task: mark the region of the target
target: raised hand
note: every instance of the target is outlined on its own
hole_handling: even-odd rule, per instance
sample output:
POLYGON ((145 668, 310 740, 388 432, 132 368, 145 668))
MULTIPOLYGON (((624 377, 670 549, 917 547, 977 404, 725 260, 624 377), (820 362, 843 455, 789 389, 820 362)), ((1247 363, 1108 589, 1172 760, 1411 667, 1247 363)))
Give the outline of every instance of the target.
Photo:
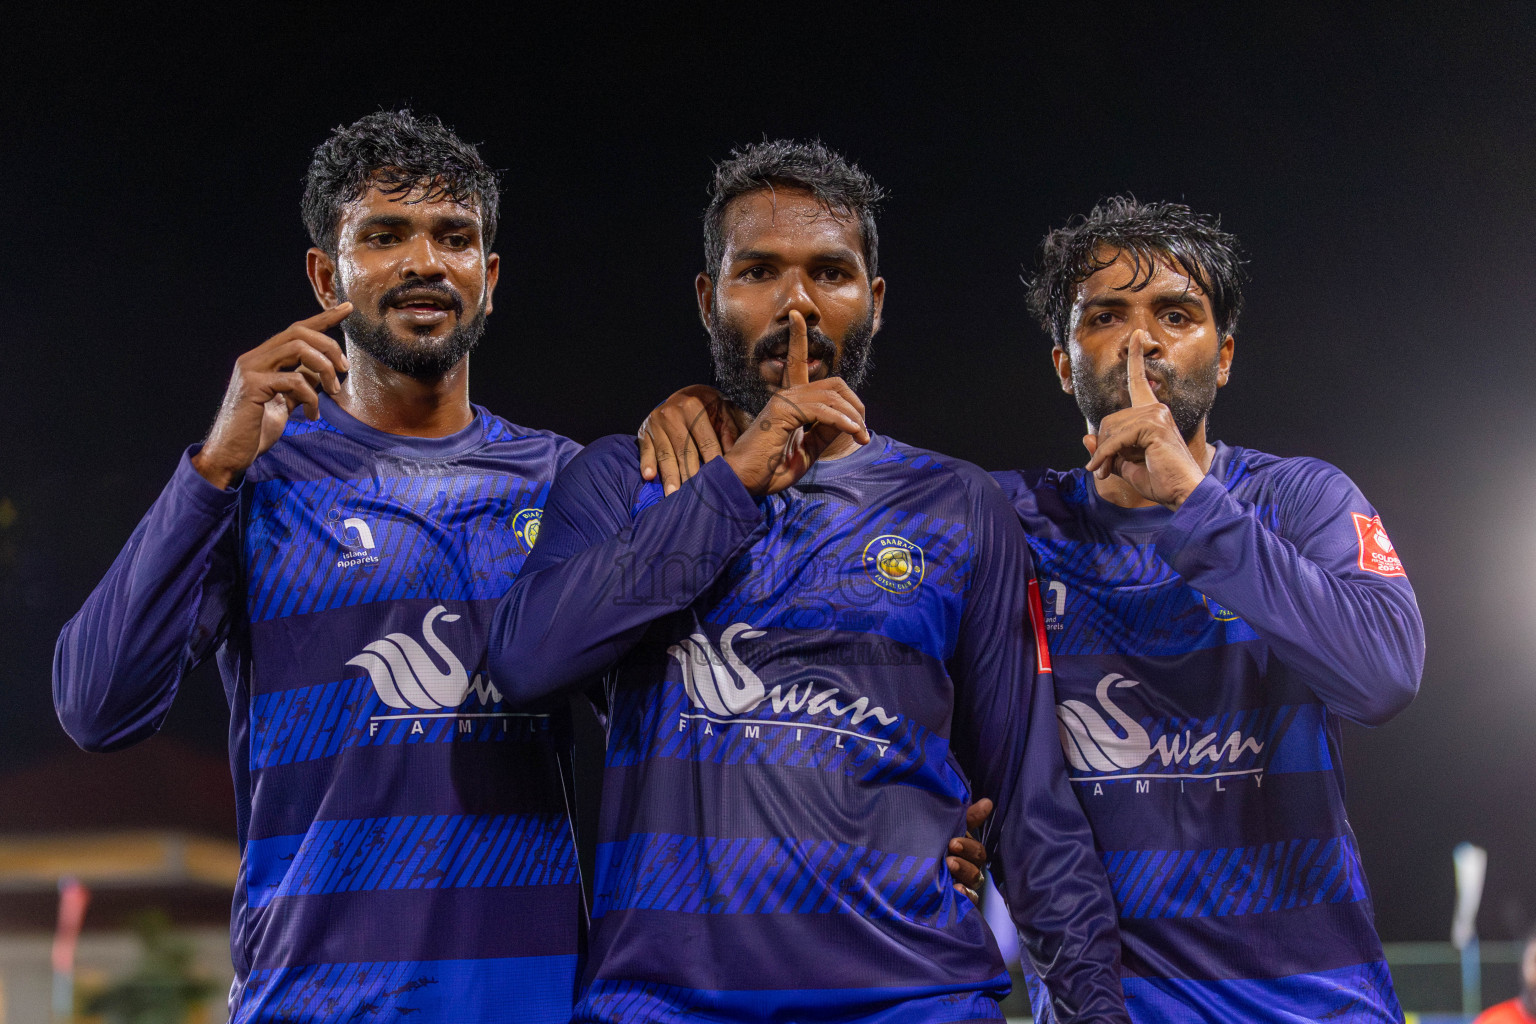
POLYGON ((1172 509, 1178 509, 1205 476, 1204 470, 1194 458, 1179 431, 1169 408, 1158 400, 1146 377, 1144 347, 1151 342, 1145 330, 1136 330, 1130 339, 1127 363, 1128 390, 1132 406, 1103 418, 1095 435, 1085 435, 1083 442, 1091 457, 1085 468, 1101 480, 1117 475, 1143 497, 1172 509))
POLYGON ((317 385, 333 396, 341 390, 339 375, 348 371, 348 361, 340 345, 322 332, 341 322, 354 308, 348 301, 295 323, 238 358, 217 417, 200 451, 191 459, 195 470, 216 486, 226 489, 281 436, 292 410, 302 406, 311 421, 319 416, 317 385))
POLYGON ((715 389, 706 385, 692 385, 676 391, 662 404, 653 409, 638 431, 642 477, 647 480, 661 479, 665 494, 671 494, 698 471, 700 466, 729 451, 750 419, 745 413, 730 403, 715 389))
POLYGON ((841 436, 850 434, 860 445, 869 441, 863 404, 841 378, 829 377, 812 383, 809 379, 807 323, 798 311, 790 311, 790 338, 780 387, 724 456, 750 492, 758 496, 775 493, 792 485, 801 478, 824 450, 841 436))

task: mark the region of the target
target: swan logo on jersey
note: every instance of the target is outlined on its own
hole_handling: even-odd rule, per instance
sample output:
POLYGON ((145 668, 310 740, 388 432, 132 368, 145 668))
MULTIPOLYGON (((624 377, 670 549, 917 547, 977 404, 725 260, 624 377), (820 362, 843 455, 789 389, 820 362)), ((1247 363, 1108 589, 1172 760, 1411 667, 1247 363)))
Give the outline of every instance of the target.
POLYGON ((1111 693, 1137 687, 1141 683, 1112 672, 1102 677, 1096 688, 1097 710, 1083 701, 1068 699, 1058 704, 1057 713, 1060 737, 1069 767, 1080 773, 1119 773, 1138 768, 1156 757, 1164 768, 1174 766, 1195 769, 1205 761, 1217 766, 1224 760, 1229 766, 1248 754, 1260 755, 1266 744, 1235 729, 1223 738, 1218 731, 1197 736, 1189 729, 1161 735, 1154 741, 1142 723, 1130 715, 1111 698, 1111 693))
POLYGON ((525 554, 530 553, 538 538, 541 524, 542 510, 538 508, 524 508, 513 517, 512 526, 514 536, 525 554))
POLYGON ((1359 568, 1385 576, 1405 576, 1404 567, 1382 525, 1380 515, 1368 517, 1358 513, 1352 513, 1353 522, 1359 539, 1359 568))
POLYGON ((479 673, 472 683, 462 662, 434 631, 435 623, 449 624, 460 621, 461 615, 448 613, 444 605, 436 605, 425 614, 421 629, 422 635, 445 667, 440 667, 419 641, 405 633, 392 633, 367 645, 361 653, 345 663, 366 670, 380 700, 393 708, 431 710, 456 708, 465 702, 472 691, 486 704, 502 701, 502 694, 479 673))
POLYGON ((847 718, 849 723, 856 725, 871 717, 886 726, 898 719, 878 706, 871 706, 867 697, 840 703, 845 697, 839 688, 827 684, 819 691, 815 680, 806 681, 803 692, 800 684, 792 684, 787 689, 781 684, 768 688, 757 674, 742 659, 733 646, 738 641, 760 638, 766 634, 747 623, 738 622, 726 627, 716 647, 704 634, 696 633, 668 648, 667 653, 680 665, 686 694, 693 705, 717 716, 728 717, 745 715, 767 702, 775 713, 803 711, 807 714, 847 718))
POLYGON ((923 552, 921 547, 898 535, 881 535, 870 541, 863 551, 862 562, 866 570, 877 585, 892 593, 908 593, 921 583, 925 568, 923 552))

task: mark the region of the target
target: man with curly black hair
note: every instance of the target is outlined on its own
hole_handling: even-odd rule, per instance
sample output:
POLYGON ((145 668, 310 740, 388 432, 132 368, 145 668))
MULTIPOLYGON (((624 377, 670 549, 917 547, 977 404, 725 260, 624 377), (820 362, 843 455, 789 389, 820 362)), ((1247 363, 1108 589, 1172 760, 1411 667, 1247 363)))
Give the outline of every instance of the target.
MULTIPOLYGON (((1283 458, 1214 441, 1207 434, 1215 394, 1230 380, 1241 301, 1241 252, 1216 221, 1180 205, 1115 197, 1046 237, 1029 294, 1031 309, 1052 341, 1054 370, 1086 421, 1084 470, 995 473, 1023 521, 1042 578, 1061 733, 1074 789, 1090 821, 1114 889, 1122 934, 1127 1004, 1138 1024, 1191 1021, 1401 1021, 1345 803, 1339 744, 1342 720, 1381 725, 1416 694, 1423 663, 1423 629, 1413 592, 1379 515, 1341 471, 1315 459, 1283 458)), ((1053 1019, 1035 990, 1037 1020, 1053 1019)))
POLYGON ((105 578, 58 639, 54 703, 67 731, 87 750, 118 750, 160 728, 187 669, 217 656, 231 710, 230 751, 243 856, 232 910, 233 1021, 330 1021, 407 1016, 418 1024, 505 1021, 565 1024, 571 1012, 583 912, 569 809, 569 727, 563 705, 511 709, 486 665, 486 622, 534 543, 549 482, 580 446, 552 433, 519 427, 469 402, 468 359, 491 311, 496 275, 497 178, 475 150, 434 118, 383 110, 338 130, 315 151, 303 197, 308 277, 323 312, 294 324, 238 358, 220 411, 204 442, 191 448, 105 578), (323 333, 340 325, 344 347, 323 333))

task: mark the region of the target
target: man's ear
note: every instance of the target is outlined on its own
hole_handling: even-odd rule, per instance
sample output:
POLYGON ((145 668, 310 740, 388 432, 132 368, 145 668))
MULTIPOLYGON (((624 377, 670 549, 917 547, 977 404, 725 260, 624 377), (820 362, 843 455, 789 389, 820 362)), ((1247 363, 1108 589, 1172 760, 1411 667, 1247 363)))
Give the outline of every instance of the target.
POLYGON ((696 295, 700 319, 706 331, 710 331, 711 323, 710 319, 713 300, 713 294, 714 288, 713 281, 707 273, 701 272, 695 278, 696 295))
POLYGON ((337 270, 333 258, 318 247, 312 247, 306 253, 306 272, 315 295, 323 309, 330 309, 339 303, 336 285, 337 270))
POLYGON ((1073 394, 1071 362, 1069 353, 1060 345, 1055 345, 1052 350, 1051 357, 1059 378, 1061 389, 1068 394, 1073 394))
POLYGON ((1218 366, 1217 381, 1218 387, 1223 387, 1228 383, 1235 345, 1235 337, 1229 334, 1224 339, 1218 353, 1218 366))
POLYGON ((883 301, 885 290, 885 282, 883 277, 876 277, 870 287, 873 303, 873 332, 879 332, 882 320, 883 301))
POLYGON ((485 314, 490 314, 493 309, 492 297, 499 277, 499 254, 492 252, 487 254, 486 261, 485 314))

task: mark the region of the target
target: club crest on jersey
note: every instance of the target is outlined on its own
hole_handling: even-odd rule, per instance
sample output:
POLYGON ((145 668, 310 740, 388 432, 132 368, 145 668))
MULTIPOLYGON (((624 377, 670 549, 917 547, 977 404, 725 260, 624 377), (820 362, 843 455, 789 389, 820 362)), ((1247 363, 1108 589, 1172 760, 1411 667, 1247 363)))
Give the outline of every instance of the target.
POLYGON ((1201 594, 1200 596, 1202 604, 1206 607, 1213 619, 1220 622, 1231 622, 1238 621, 1240 617, 1236 613, 1201 594))
POLYGON ((901 536, 888 534, 876 537, 867 544, 862 555, 862 562, 866 570, 877 585, 892 593, 906 593, 912 591, 921 583, 925 569, 924 555, 921 547, 901 536))
POLYGON ((530 553, 538 538, 543 511, 539 508, 526 508, 519 511, 513 518, 512 525, 514 536, 525 554, 530 553))
POLYGON ((405 633, 392 633, 365 646, 361 653, 345 663, 366 670, 380 700, 393 708, 429 710, 456 708, 467 700, 472 690, 485 703, 499 702, 503 695, 478 673, 472 685, 463 663, 435 632, 435 623, 455 623, 462 617, 448 612, 444 605, 436 605, 426 613, 421 626, 421 634, 444 667, 439 666, 419 641, 405 633))
POLYGON ((1359 568, 1385 576, 1406 576, 1404 567, 1382 525, 1380 515, 1368 517, 1358 513, 1351 513, 1359 542, 1359 568))

